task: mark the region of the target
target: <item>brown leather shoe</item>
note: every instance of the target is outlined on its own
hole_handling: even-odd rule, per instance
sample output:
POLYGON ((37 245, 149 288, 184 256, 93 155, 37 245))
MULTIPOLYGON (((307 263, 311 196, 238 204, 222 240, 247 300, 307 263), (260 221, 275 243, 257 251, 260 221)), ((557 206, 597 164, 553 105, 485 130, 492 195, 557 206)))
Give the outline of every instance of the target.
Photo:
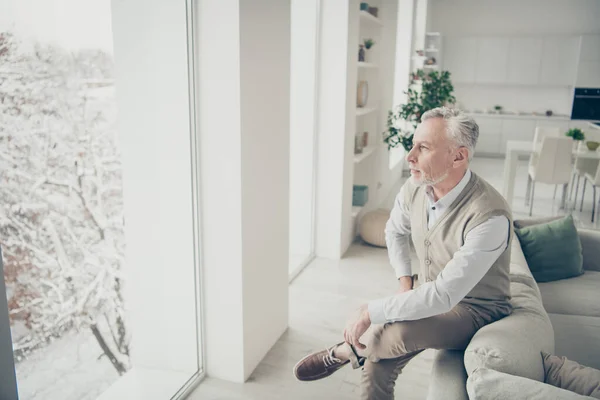
POLYGON ((296 364, 293 371, 297 379, 303 381, 312 381, 324 378, 329 376, 349 362, 349 360, 343 361, 333 356, 333 350, 343 342, 328 349, 313 353, 305 357, 296 364))

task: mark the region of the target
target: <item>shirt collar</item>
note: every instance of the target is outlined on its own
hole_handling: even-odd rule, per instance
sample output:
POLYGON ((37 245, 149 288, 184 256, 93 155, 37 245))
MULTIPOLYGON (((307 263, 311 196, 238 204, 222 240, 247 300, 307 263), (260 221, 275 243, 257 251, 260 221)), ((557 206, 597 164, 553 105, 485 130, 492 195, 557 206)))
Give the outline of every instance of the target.
POLYGON ((457 199, 460 194, 467 185, 472 175, 470 169, 467 169, 466 173, 461 180, 453 189, 440 199, 436 202, 434 202, 433 197, 433 188, 427 185, 426 192, 430 205, 434 206, 441 209, 448 207, 457 199))

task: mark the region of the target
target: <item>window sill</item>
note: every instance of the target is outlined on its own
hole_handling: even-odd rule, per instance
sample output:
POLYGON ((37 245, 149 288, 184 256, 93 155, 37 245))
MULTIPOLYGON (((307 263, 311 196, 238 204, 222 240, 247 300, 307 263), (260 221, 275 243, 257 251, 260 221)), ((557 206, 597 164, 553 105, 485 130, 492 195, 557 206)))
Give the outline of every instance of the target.
POLYGON ((145 368, 134 368, 117 381, 107 390, 103 394, 99 396, 97 400, 161 400, 182 398, 195 388, 198 383, 204 378, 204 374, 192 374, 189 372, 171 371, 145 368))

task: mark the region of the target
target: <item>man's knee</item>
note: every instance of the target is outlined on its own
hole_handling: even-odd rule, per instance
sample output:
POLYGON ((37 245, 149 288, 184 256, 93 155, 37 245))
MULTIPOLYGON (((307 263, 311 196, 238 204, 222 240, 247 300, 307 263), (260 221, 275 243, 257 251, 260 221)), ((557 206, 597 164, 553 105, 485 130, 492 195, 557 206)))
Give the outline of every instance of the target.
POLYGON ((403 322, 387 323, 374 332, 368 346, 370 345, 372 350, 378 355, 387 354, 396 356, 396 357, 418 350, 416 343, 420 334, 416 330, 412 328, 410 323, 403 322))

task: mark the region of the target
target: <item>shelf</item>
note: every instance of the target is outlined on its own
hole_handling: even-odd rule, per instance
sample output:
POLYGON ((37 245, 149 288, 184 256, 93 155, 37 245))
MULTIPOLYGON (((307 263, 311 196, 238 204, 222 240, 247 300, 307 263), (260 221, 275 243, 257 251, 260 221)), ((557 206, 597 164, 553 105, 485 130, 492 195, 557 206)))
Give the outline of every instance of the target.
POLYGON ((358 62, 358 68, 378 68, 378 65, 373 63, 363 62, 358 62))
POLYGON ((362 206, 353 206, 352 209, 352 217, 355 218, 357 217, 360 212, 363 208, 362 206))
POLYGON ((434 49, 436 48, 430 49, 432 48, 424 50, 426 52, 432 53, 437 52, 439 52, 439 49, 434 49))
POLYGON ((426 69, 439 69, 439 65, 425 65, 421 68, 426 69))
POLYGON ((367 146, 367 147, 363 149, 362 153, 356 154, 354 154, 354 163, 357 164, 361 162, 367 158, 374 153, 377 148, 376 146, 367 146))
POLYGON ((356 116, 363 116, 371 113, 377 111, 377 107, 363 107, 361 108, 357 107, 356 110, 356 116))
POLYGON ((440 36, 440 32, 428 32, 427 31, 426 36, 440 36))
POLYGON ((372 23, 379 26, 383 26, 383 24, 380 19, 375 17, 366 11, 362 10, 359 12, 361 21, 368 22, 372 23))

